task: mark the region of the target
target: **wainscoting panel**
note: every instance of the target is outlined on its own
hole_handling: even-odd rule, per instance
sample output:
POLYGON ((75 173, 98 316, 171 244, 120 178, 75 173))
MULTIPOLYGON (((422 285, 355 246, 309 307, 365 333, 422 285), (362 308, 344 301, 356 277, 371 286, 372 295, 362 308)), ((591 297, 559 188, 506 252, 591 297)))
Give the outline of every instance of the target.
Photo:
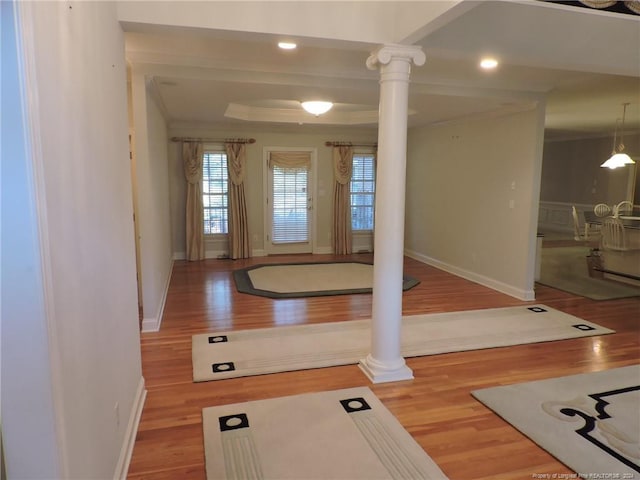
MULTIPOLYGON (((573 221, 571 208, 574 204, 562 202, 545 202, 541 201, 539 205, 538 231, 573 232, 573 221)), ((594 205, 584 204, 575 204, 576 208, 582 225, 584 219, 583 211, 593 211, 594 205)))

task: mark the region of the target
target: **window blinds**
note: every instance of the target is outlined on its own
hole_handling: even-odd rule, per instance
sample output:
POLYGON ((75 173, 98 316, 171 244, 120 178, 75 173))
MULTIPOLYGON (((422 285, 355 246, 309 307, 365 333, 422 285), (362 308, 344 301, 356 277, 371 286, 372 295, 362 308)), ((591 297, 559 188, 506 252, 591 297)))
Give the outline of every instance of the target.
POLYGON ((272 200, 272 243, 276 244, 295 243, 305 243, 309 241, 309 215, 310 199, 308 189, 309 171, 311 163, 310 153, 304 152, 271 152, 269 160, 269 166, 272 170, 273 185, 272 200))
POLYGON ((350 185, 351 201, 351 210, 352 230, 373 230, 374 218, 375 192, 375 158, 373 154, 354 154, 353 159, 352 176, 350 185))
POLYGON ((227 159, 226 153, 206 151, 203 157, 203 187, 202 191, 203 197, 204 234, 224 234, 228 233, 228 182, 227 159))

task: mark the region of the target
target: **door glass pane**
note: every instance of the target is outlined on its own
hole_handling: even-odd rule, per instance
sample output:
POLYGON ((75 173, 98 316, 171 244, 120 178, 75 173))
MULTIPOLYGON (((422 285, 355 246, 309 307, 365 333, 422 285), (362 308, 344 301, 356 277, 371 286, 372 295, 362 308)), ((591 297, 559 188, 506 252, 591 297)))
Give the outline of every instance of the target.
POLYGON ((304 168, 285 168, 273 166, 273 196, 272 243, 300 243, 309 241, 308 222, 308 171, 304 168))

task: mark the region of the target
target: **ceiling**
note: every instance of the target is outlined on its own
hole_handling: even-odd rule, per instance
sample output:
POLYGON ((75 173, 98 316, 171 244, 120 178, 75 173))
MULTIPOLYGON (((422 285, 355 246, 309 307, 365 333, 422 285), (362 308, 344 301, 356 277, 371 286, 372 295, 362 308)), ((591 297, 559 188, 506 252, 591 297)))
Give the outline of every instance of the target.
MULTIPOLYGON (((612 135, 616 119, 622 117, 622 104, 628 102, 625 133, 640 132, 640 16, 596 11, 542 2, 457 1, 443 14, 421 25, 416 20, 397 42, 422 46, 428 59, 425 65, 412 68, 409 104, 409 126, 434 125, 469 117, 479 117, 532 108, 537 101, 546 101, 545 136, 549 139, 612 135), (501 61, 497 69, 488 73, 478 68, 479 57, 489 54, 501 61)), ((139 22, 122 22, 126 33, 126 54, 133 71, 144 74, 171 126, 230 126, 235 129, 253 129, 266 123, 280 127, 304 125, 317 127, 376 129, 380 73, 366 69, 366 58, 380 43, 352 41, 287 34, 287 39, 296 41, 298 49, 284 52, 275 46, 284 34, 151 24, 139 22), (301 110, 300 100, 325 99, 335 103, 330 112, 317 118, 301 110)), ((417 3, 402 2, 404 18, 409 18, 417 3)), ((344 2, 326 2, 327 9, 336 8, 344 2)))

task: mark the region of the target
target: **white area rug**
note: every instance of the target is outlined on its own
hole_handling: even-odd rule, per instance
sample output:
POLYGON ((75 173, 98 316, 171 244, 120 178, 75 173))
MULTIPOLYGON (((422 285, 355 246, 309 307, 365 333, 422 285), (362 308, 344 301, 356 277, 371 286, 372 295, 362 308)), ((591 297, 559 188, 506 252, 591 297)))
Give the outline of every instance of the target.
POLYGON ((319 393, 307 394, 213 407, 203 409, 203 423, 207 479, 273 479, 284 480, 325 479, 366 480, 389 479, 447 479, 444 474, 411 436, 368 388, 360 387, 319 393))
POLYGON ((267 266, 250 270, 248 274, 255 289, 270 290, 278 293, 318 291, 323 290, 355 290, 372 288, 373 278, 373 265, 361 263, 318 263, 314 264, 281 265, 267 266))
POLYGON ((479 400, 577 473, 577 478, 635 479, 640 478, 640 364, 604 371, 479 390, 471 393, 479 400))
MULTIPOLYGON (((272 298, 297 298, 315 296, 326 296, 365 293, 371 293, 373 284, 373 265, 369 263, 357 262, 307 262, 305 263, 271 264, 261 264, 235 270, 233 274, 237 290, 244 293, 272 298)), ((410 276, 404 275, 402 285, 403 290, 407 290, 419 284, 418 280, 410 276)))
MULTIPOLYGON (((369 319, 340 322, 201 334, 192 336, 192 354, 193 376, 195 382, 357 363, 370 352, 371 335, 369 319)), ((407 316, 403 317, 402 334, 402 355, 409 357, 549 341, 613 333, 613 331, 543 305, 538 305, 407 316)))

